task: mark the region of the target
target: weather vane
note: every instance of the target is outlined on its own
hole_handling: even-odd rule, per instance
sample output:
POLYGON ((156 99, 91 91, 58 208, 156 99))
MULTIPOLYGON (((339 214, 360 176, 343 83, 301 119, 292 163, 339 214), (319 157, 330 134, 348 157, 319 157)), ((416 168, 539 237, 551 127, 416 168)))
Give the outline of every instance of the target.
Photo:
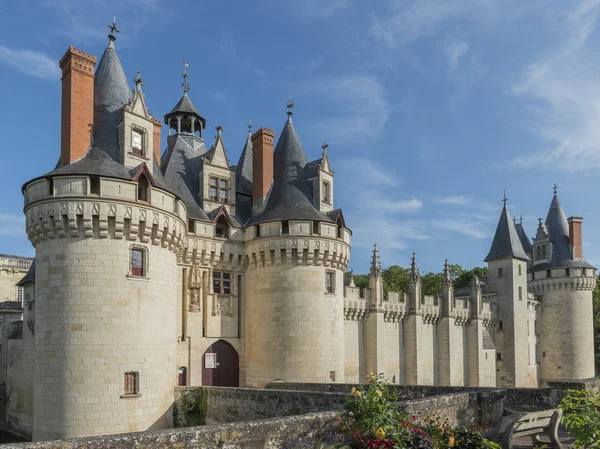
POLYGON ((116 22, 116 15, 114 15, 112 24, 107 25, 111 32, 108 36, 108 37, 111 41, 115 41, 116 39, 116 37, 114 33, 119 33, 119 30, 117 29, 116 22))
POLYGON ((288 110, 287 114, 291 116, 293 114, 292 110, 294 107, 294 103, 292 97, 292 96, 290 93, 289 99, 287 103, 287 106, 288 110))
POLYGON ((182 73, 183 81, 182 85, 184 93, 186 93, 190 90, 190 86, 187 80, 189 76, 187 72, 188 68, 189 68, 189 64, 186 59, 185 57, 183 61, 184 68, 184 72, 182 73))

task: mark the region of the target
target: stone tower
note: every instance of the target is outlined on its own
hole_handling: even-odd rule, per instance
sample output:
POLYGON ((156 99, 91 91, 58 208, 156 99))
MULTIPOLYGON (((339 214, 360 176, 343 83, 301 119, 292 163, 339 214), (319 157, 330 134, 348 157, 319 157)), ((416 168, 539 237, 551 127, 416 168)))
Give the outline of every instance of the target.
MULTIPOLYGON (((246 386, 262 387, 270 381, 313 382, 344 381, 344 348, 343 275, 348 263, 350 232, 345 227, 340 209, 326 212, 333 201, 330 191, 327 198, 310 187, 311 178, 320 184, 329 183, 332 175, 326 155, 321 160, 309 163, 292 121, 291 110, 273 154, 273 183, 264 207, 246 223, 245 251, 250 261, 246 272, 245 349, 246 386)), ((264 139, 252 137, 255 162, 253 169, 254 183, 265 184, 264 174, 269 170, 259 168, 264 157, 261 147, 264 139)))
POLYGON ((530 386, 528 356, 527 325, 527 265, 529 258, 523 248, 513 222, 506 206, 507 200, 505 195, 504 204, 494 237, 491 248, 485 260, 488 264, 489 275, 488 279, 489 285, 494 287, 499 299, 498 312, 499 327, 496 336, 496 350, 497 386, 506 386, 521 387, 530 386))
POLYGON ((594 377, 594 356, 592 294, 596 284, 595 268, 586 262, 583 256, 581 233, 582 217, 566 218, 555 190, 547 217, 544 223, 540 220, 533 246, 533 263, 529 277, 530 290, 541 298, 541 310, 539 326, 535 326, 535 332, 539 332, 539 349, 536 354, 540 365, 540 383, 544 384, 550 380, 586 379, 594 377))
MULTIPOLYGON (((165 187, 154 155, 155 119, 147 111, 141 89, 142 81, 138 73, 133 96, 115 49, 113 32, 95 73, 92 98, 89 91, 89 72, 84 76, 63 76, 63 88, 77 93, 80 81, 85 95, 63 95, 63 110, 93 110, 93 144, 81 152, 81 136, 89 133, 89 124, 70 113, 63 113, 63 130, 69 130, 71 138, 63 140, 62 157, 56 169, 23 185, 28 236, 36 250, 35 279, 35 315, 33 416, 33 440, 58 439, 168 427, 170 406, 173 400, 174 345, 177 254, 182 248, 185 229, 185 206, 165 187)), ((63 59, 76 61, 82 55, 71 47, 63 59)))

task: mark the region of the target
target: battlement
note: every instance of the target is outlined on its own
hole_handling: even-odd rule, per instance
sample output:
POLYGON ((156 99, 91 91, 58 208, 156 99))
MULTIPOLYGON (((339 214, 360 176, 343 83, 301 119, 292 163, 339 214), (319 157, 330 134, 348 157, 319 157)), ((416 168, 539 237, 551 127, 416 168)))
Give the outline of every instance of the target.
POLYGON ((60 60, 59 65, 62 66, 66 60, 69 55, 75 55, 88 60, 91 63, 95 65, 97 62, 97 57, 74 47, 75 46, 69 46, 68 50, 64 54, 60 60))
POLYGON ((249 258, 245 255, 243 245, 239 243, 224 241, 218 241, 188 237, 185 241, 185 245, 180 255, 179 262, 186 264, 198 264, 203 267, 212 267, 230 270, 240 270, 245 271, 248 265, 249 258))
POLYGON ((26 210, 26 231, 31 242, 35 246, 42 241, 53 239, 86 237, 99 239, 103 238, 120 239, 150 243, 167 248, 177 253, 181 252, 184 244, 185 230, 185 225, 179 217, 151 207, 142 207, 134 204, 100 201, 94 201, 78 198, 67 202, 63 199, 38 203, 26 210))
POLYGON ((344 299, 344 316, 346 320, 353 321, 358 321, 364 319, 368 313, 366 300, 361 298, 357 298, 353 299, 344 299))
POLYGON ((555 278, 553 277, 540 280, 533 280, 528 283, 528 289, 535 294, 537 294, 562 290, 583 291, 593 291, 596 286, 596 277, 576 277, 578 278, 567 277, 555 278))

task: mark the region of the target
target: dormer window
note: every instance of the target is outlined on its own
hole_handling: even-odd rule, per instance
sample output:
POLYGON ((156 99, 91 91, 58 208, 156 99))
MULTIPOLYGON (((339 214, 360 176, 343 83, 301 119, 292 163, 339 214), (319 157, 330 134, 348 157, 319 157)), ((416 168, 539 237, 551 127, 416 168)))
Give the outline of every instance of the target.
POLYGON ((224 216, 221 216, 217 221, 215 229, 215 236, 221 238, 228 238, 229 236, 229 226, 224 216))
POLYGON ((147 177, 143 174, 138 178, 137 198, 138 196, 138 201, 143 201, 147 202, 148 200, 148 193, 149 185, 147 177))
POLYGON ((220 179, 215 177, 210 177, 209 182, 209 197, 211 201, 227 204, 228 202, 228 180, 224 179, 220 179))
POLYGON ((143 133, 137 129, 133 129, 131 138, 132 146, 132 153, 139 156, 144 156, 144 144, 143 133))

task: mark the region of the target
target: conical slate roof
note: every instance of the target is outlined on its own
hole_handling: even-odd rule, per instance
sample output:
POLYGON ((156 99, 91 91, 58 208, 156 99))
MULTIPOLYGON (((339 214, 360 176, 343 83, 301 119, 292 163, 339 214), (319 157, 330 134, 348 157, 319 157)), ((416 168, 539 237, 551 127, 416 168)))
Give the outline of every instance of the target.
POLYGON ((528 237, 527 235, 521 221, 521 223, 515 223, 515 228, 523 249, 526 253, 532 253, 533 249, 531 242, 528 237))
POLYGON ((484 261, 489 262, 506 258, 513 258, 525 260, 530 260, 523 249, 521 242, 506 206, 506 200, 496 229, 492 245, 488 254, 484 261))
POLYGON ((250 131, 248 137, 243 149, 238 163, 236 167, 236 192, 241 194, 252 195, 252 179, 253 149, 250 131))
POLYGON ((171 111, 164 117, 167 117, 175 113, 194 114, 200 117, 200 115, 188 96, 187 92, 184 92, 183 96, 171 111))
POLYGON ((131 91, 118 56, 115 50, 113 41, 111 39, 97 67, 94 80, 94 125, 93 129, 94 145, 104 151, 115 160, 119 161, 119 145, 116 127, 122 119, 122 106, 131 99, 131 91))
POLYGON ((317 210, 312 203, 312 192, 305 175, 305 168, 308 161, 292 122, 290 114, 281 134, 274 152, 274 181, 264 210, 259 214, 249 219, 247 225, 268 221, 291 220, 304 220, 328 222, 333 222, 327 215, 317 210))

